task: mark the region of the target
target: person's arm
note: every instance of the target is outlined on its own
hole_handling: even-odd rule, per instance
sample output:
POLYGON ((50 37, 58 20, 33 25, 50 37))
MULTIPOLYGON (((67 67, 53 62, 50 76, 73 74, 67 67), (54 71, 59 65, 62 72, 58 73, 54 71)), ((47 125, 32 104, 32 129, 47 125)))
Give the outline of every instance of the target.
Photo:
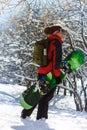
POLYGON ((57 41, 55 41, 54 45, 56 48, 55 53, 54 51, 55 54, 55 58, 54 56, 55 60, 55 69, 60 69, 60 64, 62 60, 62 44, 57 41))

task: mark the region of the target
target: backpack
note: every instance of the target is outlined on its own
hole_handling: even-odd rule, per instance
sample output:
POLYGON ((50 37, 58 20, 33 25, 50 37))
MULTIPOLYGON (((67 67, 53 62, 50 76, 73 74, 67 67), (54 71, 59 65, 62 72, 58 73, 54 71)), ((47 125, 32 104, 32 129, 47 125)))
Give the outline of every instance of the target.
POLYGON ((38 65, 43 66, 47 65, 48 63, 47 53, 49 44, 49 39, 42 39, 44 40, 36 41, 36 43, 34 45, 33 60, 33 62, 38 65))

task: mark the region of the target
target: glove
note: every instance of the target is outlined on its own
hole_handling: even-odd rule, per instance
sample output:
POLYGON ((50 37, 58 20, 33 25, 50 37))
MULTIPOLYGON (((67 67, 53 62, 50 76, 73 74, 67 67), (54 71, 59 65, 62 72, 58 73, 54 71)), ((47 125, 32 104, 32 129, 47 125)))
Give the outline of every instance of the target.
POLYGON ((63 61, 60 63, 60 67, 62 68, 66 68, 70 65, 69 64, 67 61, 63 61))
POLYGON ((65 73, 71 73, 71 68, 70 64, 66 61, 62 61, 60 64, 61 69, 63 69, 65 73))
POLYGON ((60 78, 61 77, 55 77, 57 85, 58 84, 60 84, 62 82, 60 78))
POLYGON ((45 75, 43 74, 39 74, 38 72, 38 77, 37 78, 38 80, 42 80, 43 81, 44 80, 45 82, 45 75))

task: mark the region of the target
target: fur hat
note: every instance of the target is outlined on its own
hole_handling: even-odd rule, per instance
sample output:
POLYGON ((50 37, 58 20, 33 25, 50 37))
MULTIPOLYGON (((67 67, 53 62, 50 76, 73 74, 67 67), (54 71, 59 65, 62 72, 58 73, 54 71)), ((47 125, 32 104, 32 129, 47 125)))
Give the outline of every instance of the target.
POLYGON ((54 26, 49 26, 44 29, 44 33, 47 35, 54 33, 56 31, 58 31, 64 33, 66 31, 59 25, 52 25, 54 26))

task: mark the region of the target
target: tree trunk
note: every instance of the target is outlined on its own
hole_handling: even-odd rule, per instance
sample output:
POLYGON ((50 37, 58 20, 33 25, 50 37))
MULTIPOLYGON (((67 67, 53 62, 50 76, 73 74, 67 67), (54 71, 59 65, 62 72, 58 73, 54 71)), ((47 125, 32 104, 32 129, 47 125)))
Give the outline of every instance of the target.
POLYGON ((78 111, 82 111, 83 109, 82 102, 80 97, 78 93, 76 92, 74 92, 74 99, 76 106, 76 110, 78 111))

